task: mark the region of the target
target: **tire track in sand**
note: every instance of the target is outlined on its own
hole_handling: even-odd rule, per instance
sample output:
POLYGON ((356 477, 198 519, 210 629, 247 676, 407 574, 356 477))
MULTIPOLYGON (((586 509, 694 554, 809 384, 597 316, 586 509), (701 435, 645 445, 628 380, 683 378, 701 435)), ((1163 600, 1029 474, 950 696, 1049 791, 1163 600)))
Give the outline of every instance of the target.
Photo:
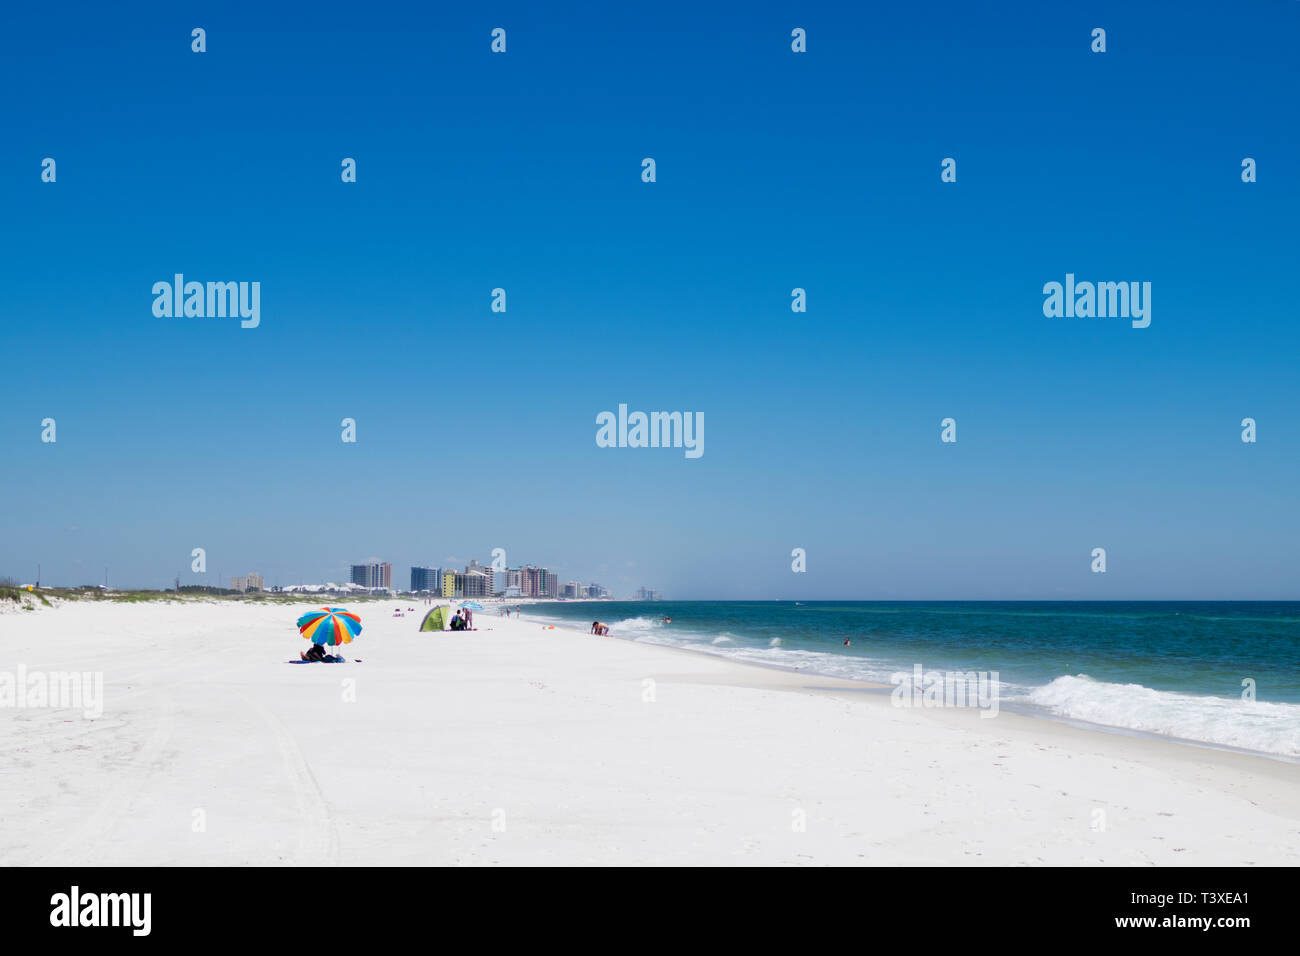
POLYGON ((338 865, 339 845, 337 830, 318 782, 288 727, 268 708, 244 695, 251 709, 258 713, 273 733, 282 754, 284 766, 293 786, 298 805, 301 824, 298 836, 298 858, 293 861, 296 865, 338 865))
POLYGON ((151 737, 121 771, 117 783, 102 797, 93 811, 81 820, 63 840, 39 859, 37 866, 72 866, 85 864, 101 843, 104 835, 110 831, 112 821, 127 813, 133 800, 146 785, 172 735, 174 725, 172 700, 167 695, 158 694, 158 721, 151 737))

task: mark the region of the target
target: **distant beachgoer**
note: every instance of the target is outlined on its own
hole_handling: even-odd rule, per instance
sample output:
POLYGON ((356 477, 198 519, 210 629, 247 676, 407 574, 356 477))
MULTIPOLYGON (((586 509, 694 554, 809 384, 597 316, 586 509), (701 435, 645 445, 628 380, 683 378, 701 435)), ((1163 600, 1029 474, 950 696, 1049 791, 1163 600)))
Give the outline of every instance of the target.
POLYGON ((843 642, 843 646, 851 646, 851 642, 850 640, 846 638, 843 642))
POLYGON ((594 621, 590 629, 589 634, 596 634, 600 626, 600 622, 594 621))
POLYGON ((466 629, 473 629, 473 611, 468 609, 465 612, 465 619, 466 629))

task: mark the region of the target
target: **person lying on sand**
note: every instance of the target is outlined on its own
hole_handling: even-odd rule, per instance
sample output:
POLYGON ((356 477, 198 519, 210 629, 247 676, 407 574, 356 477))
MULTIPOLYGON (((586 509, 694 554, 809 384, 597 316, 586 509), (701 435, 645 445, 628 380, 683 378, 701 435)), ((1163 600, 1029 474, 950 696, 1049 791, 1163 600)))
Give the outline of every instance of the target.
POLYGON ((323 645, 313 643, 307 651, 300 653, 300 659, 307 662, 324 662, 328 663, 341 662, 342 658, 339 656, 326 654, 325 650, 323 645))

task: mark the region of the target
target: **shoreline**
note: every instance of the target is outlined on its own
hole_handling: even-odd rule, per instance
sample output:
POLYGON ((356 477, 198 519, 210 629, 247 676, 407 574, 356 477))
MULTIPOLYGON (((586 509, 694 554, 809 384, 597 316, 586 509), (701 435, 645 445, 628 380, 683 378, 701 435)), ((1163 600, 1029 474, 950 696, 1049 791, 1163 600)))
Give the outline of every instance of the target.
MULTIPOLYGON (((1052 714, 1044 708, 1029 709, 1036 706, 1014 699, 999 703, 999 714, 1011 714, 1025 720, 1041 721, 1089 733, 1119 736, 1254 758, 1287 765, 1300 765, 1300 757, 1188 738, 1052 714)), ((836 687, 820 689, 826 692, 855 693, 872 693, 893 692, 894 685, 827 674, 773 662, 758 661, 734 657, 705 649, 618 636, 612 632, 609 637, 633 644, 656 647, 721 660, 734 665, 793 674, 801 674, 836 683, 836 687)), ((584 636, 592 636, 578 628, 555 623, 553 627, 584 636)), ((914 708, 930 710, 946 708, 914 708)))
MULTIPOLYGON (((1227 754, 1258 758, 1286 765, 1300 765, 1300 756, 1265 751, 1054 714, 1039 706, 1013 699, 1000 701, 999 710, 1026 720, 1040 721, 1089 733, 1132 738, 1227 754)), ((141 601, 132 597, 136 592, 110 590, 96 597, 71 599, 54 594, 51 589, 41 589, 48 600, 36 605, 35 593, 25 608, 21 603, 0 600, 0 615, 25 610, 40 611, 81 604, 203 605, 208 606, 238 605, 284 607, 315 603, 316 596, 299 593, 265 593, 265 600, 243 595, 163 594, 141 601)), ((876 693, 893 691, 894 686, 864 679, 838 676, 778 663, 739 658, 701 648, 621 637, 615 633, 609 636, 628 643, 697 655, 744 667, 790 674, 800 674, 835 683, 836 687, 822 688, 823 692, 876 693)), ((536 598, 503 599, 489 598, 481 614, 484 620, 503 620, 488 611, 501 607, 533 607, 560 604, 606 605, 611 603, 650 604, 661 602, 618 601, 614 599, 585 600, 536 598)), ((423 598, 366 596, 352 601, 372 606, 396 603, 428 610, 423 598)), ((560 619, 546 622, 548 626, 584 637, 593 635, 560 619)), ((434 603, 449 603, 447 598, 433 598, 434 603)), ((1158 601, 1119 603, 1163 603, 1158 601)))
MULTIPOLYGON (((1238 748, 1044 714, 1025 713, 1004 706, 993 720, 980 719, 977 708, 898 708, 904 711, 934 716, 952 726, 957 720, 974 718, 975 726, 995 723, 1008 716, 1024 724, 1019 729, 1026 735, 1032 734, 1035 725, 1047 725, 1075 738, 1082 746, 1097 746, 1099 736, 1132 741, 1164 749, 1170 758, 1183 758, 1190 765, 1199 765, 1198 751, 1219 755, 1241 772, 1249 771, 1271 777, 1284 784, 1296 783, 1294 772, 1286 769, 1300 764, 1300 758, 1238 748)), ((738 659, 700 649, 640 640, 612 635, 608 636, 633 646, 656 648, 719 662, 740 669, 789 675, 790 680, 741 680, 725 682, 729 686, 871 700, 872 704, 885 706, 894 686, 818 673, 773 663, 738 659), (808 684, 807 678, 815 679, 816 685, 808 684)), ((547 623, 551 627, 579 636, 602 640, 577 628, 547 623)), ((712 677, 699 679, 701 683, 713 684, 721 682, 712 677)))

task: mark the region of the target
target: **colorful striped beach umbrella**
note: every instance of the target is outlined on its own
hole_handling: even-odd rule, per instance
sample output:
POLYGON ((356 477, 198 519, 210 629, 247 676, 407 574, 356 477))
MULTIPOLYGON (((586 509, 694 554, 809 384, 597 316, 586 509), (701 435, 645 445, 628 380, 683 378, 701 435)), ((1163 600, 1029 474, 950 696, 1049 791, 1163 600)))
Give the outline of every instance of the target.
POLYGON ((316 644, 340 645, 351 642, 361 631, 362 627, 359 616, 342 608, 327 607, 304 614, 298 620, 297 625, 303 636, 316 644))

